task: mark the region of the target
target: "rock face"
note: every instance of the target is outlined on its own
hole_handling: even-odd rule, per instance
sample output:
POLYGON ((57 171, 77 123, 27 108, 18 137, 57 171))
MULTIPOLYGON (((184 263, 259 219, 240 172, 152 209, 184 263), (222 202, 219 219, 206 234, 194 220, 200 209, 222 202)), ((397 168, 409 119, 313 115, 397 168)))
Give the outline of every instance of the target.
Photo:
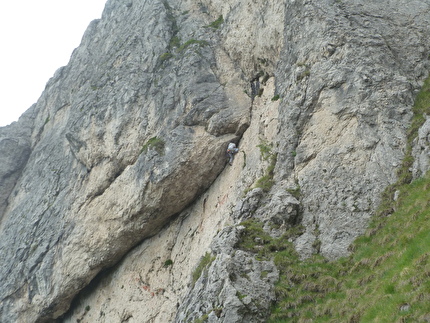
POLYGON ((281 181, 295 179, 302 193, 303 223, 308 231, 295 243, 303 256, 312 253, 311 240, 320 239, 322 254, 330 258, 342 256, 353 239, 362 232, 369 217, 379 202, 379 192, 395 179, 395 170, 402 157, 405 144, 405 130, 409 124, 414 93, 418 86, 417 81, 425 77, 428 65, 427 55, 428 47, 420 40, 429 30, 421 24, 428 13, 428 3, 418 3, 387 1, 369 4, 364 1, 334 2, 293 1, 288 4, 286 20, 291 28, 285 28, 285 44, 279 69, 278 86, 279 95, 286 101, 284 112, 280 116, 284 131, 280 132, 279 141, 280 145, 277 172, 281 181))
POLYGON ((257 261, 247 252, 237 251, 235 247, 244 229, 233 225, 251 216, 251 209, 257 209, 264 199, 262 190, 257 188, 250 191, 244 196, 244 191, 251 187, 255 178, 260 177, 266 166, 261 157, 259 149, 255 149, 255 139, 259 134, 268 140, 273 140, 272 128, 261 127, 269 120, 276 120, 278 102, 271 101, 274 89, 273 78, 268 80, 262 97, 254 99, 253 108, 255 115, 242 138, 240 147, 241 151, 236 156, 232 167, 227 166, 206 192, 197 199, 156 235, 144 241, 138 246, 118 265, 99 278, 96 287, 92 285, 77 297, 73 309, 62 318, 62 322, 74 322, 78 319, 84 319, 84 322, 106 322, 115 321, 119 317, 122 321, 187 322, 207 317, 211 322, 264 322, 269 306, 274 299, 273 283, 277 280, 278 272, 271 261, 257 261), (202 266, 204 257, 210 259, 206 266, 202 266), (202 274, 197 273, 200 265, 202 274))
MULTIPOLYGON (((58 70, 35 105, 14 124, 0 129, 0 181, 0 322, 86 321, 91 322, 186 322, 203 318, 211 322, 264 322, 274 298, 273 287, 278 274, 273 262, 256 260, 250 253, 235 249, 242 219, 257 218, 276 237, 291 226, 303 225, 304 233, 293 242, 303 258, 319 251, 330 260, 347 254, 350 243, 363 232, 384 188, 395 180, 395 170, 404 155, 406 129, 409 125, 414 96, 428 70, 430 1, 383 0, 373 4, 366 1, 278 1, 273 2, 209 0, 160 1, 108 0, 101 20, 92 22, 67 66, 58 70), (233 140, 240 148, 232 167, 226 167, 225 148, 233 140), (201 260, 210 259, 204 267, 201 260)), ((425 172, 429 164, 423 152, 415 169, 425 172)), ((428 147, 426 127, 421 130, 418 147, 428 147)))
POLYGON ((429 166, 430 164, 430 119, 426 118, 425 123, 421 127, 418 132, 418 136, 415 140, 412 153, 414 157, 414 162, 412 171, 413 177, 417 178, 425 174, 430 168, 429 166))
POLYGON ((1 153, 0 158, 0 222, 5 212, 8 203, 8 199, 25 166, 31 152, 31 144, 30 137, 32 129, 33 119, 33 109, 29 109, 20 119, 19 124, 15 123, 8 127, 0 127, 0 149, 1 153))

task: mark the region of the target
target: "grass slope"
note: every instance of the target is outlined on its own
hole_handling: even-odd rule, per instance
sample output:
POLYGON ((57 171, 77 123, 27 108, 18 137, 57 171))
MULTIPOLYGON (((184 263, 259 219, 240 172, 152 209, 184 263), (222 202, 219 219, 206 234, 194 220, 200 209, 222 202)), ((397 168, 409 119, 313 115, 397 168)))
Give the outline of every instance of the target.
POLYGON ((330 262, 319 256, 300 262, 292 250, 284 250, 275 255, 275 262, 283 274, 277 286, 278 301, 269 322, 430 322, 430 193, 430 175, 414 182, 404 189, 402 196, 398 201, 398 210, 390 216, 375 220, 365 235, 359 238, 354 244, 354 254, 348 258, 330 262))

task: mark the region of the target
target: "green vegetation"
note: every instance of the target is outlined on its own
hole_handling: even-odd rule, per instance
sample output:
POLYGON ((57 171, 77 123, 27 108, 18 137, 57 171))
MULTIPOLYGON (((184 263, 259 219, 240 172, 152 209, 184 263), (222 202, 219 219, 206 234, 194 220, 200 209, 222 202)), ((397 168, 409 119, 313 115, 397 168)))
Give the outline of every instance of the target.
POLYGON ((280 96, 278 94, 274 96, 273 96, 271 100, 271 101, 275 101, 279 100, 280 96))
POLYGON ((175 34, 175 35, 171 37, 169 44, 168 51, 160 55, 159 59, 159 63, 160 65, 169 60, 170 59, 175 57, 175 54, 178 55, 182 54, 187 48, 194 44, 198 44, 200 48, 209 45, 208 41, 202 40, 191 39, 182 44, 181 46, 181 41, 180 37, 175 34))
POLYGON ((308 77, 310 74, 310 67, 306 62, 300 61, 302 62, 298 62, 297 65, 298 67, 302 67, 305 69, 301 73, 296 76, 296 80, 299 81, 306 77, 308 77))
POLYGON ((263 87, 262 89, 261 87, 258 91, 257 96, 260 97, 261 97, 264 91, 263 87))
POLYGON ((276 286, 276 294, 278 301, 273 307, 272 314, 268 322, 340 322, 423 322, 430 319, 430 228, 430 196, 428 192, 430 188, 430 173, 426 177, 405 186, 397 203, 398 210, 391 217, 377 217, 366 233, 353 244, 354 253, 349 257, 331 262, 316 254, 308 260, 301 261, 293 246, 288 240, 303 233, 303 227, 292 228, 280 238, 273 238, 263 230, 263 224, 254 219, 241 222, 245 229, 236 247, 254 253, 257 260, 273 259, 280 273, 280 279, 276 286))
POLYGON ((171 37, 169 44, 169 48, 172 49, 176 47, 176 48, 180 47, 181 40, 180 37, 179 37, 175 35, 176 36, 171 37))
POLYGON ((173 11, 172 9, 166 0, 163 0, 163 4, 166 10, 167 15, 167 19, 171 22, 171 26, 173 35, 175 35, 177 34, 179 30, 175 16, 173 15, 173 11))
POLYGON ((148 142, 142 147, 141 152, 142 153, 149 151, 147 150, 153 149, 160 155, 164 155, 165 142, 160 138, 156 137, 153 137, 148 140, 148 142))
POLYGON ((169 53, 171 52, 167 52, 162 54, 161 54, 159 58, 160 63, 164 63, 164 62, 173 57, 174 57, 173 54, 169 53))
POLYGON ((308 77, 310 75, 310 71, 307 67, 307 69, 301 73, 297 76, 297 81, 299 81, 306 77, 308 77))
POLYGON ((418 133, 418 129, 424 124, 425 120, 425 115, 430 115, 430 77, 425 81, 421 90, 417 95, 413 109, 414 114, 411 125, 408 130, 407 137, 407 147, 406 156, 403 164, 398 173, 399 178, 401 183, 408 183, 411 181, 412 177, 410 173, 410 166, 413 162, 412 153, 412 144, 413 140, 417 137, 418 133))
MULTIPOLYGON (((259 178, 255 184, 254 188, 262 188, 261 189, 265 192, 269 192, 272 187, 275 183, 273 179, 275 166, 277 161, 277 154, 272 151, 273 147, 273 143, 270 144, 264 141, 261 141, 261 144, 257 145, 258 149, 259 147, 262 159, 270 162, 263 176, 259 178)), ((249 191, 253 189, 252 186, 244 191, 244 194, 248 193, 249 191)))
POLYGON ((243 299, 248 295, 243 294, 238 291, 237 290, 236 295, 240 301, 241 300, 243 299))
POLYGON ((303 227, 298 226, 289 230, 280 238, 273 238, 263 230, 263 223, 254 219, 244 220, 241 224, 245 227, 245 229, 238 242, 235 247, 239 249, 254 253, 257 260, 271 260, 276 253, 289 249, 292 253, 294 249, 288 239, 298 236, 303 233, 303 227))
MULTIPOLYGON (((162 0, 163 4, 166 10, 167 18, 171 24, 171 37, 168 46, 167 51, 159 56, 158 66, 161 66, 170 59, 178 56, 181 57, 180 54, 185 51, 188 47, 194 44, 198 44, 200 48, 209 44, 207 41, 203 40, 190 39, 181 45, 181 39, 178 35, 180 30, 177 23, 175 15, 173 14, 173 10, 170 6, 166 0, 162 0)), ((219 28, 219 26, 223 21, 222 16, 215 21, 206 27, 219 28)), ((185 11, 180 14, 185 16, 189 11, 185 11)))
POLYGON ((178 50, 179 52, 183 51, 188 47, 193 44, 197 44, 201 47, 206 46, 210 43, 206 42, 208 41, 200 40, 191 39, 189 40, 180 46, 179 46, 178 50))
POLYGON ((260 153, 263 159, 264 160, 268 160, 273 154, 272 150, 273 148, 273 143, 267 143, 266 141, 260 140, 262 142, 256 146, 260 149, 260 153))
POLYGON ((297 188, 291 189, 287 189, 285 190, 297 199, 299 199, 301 194, 301 191, 300 186, 295 187, 297 188))
POLYGON ((221 25, 224 21, 223 17, 221 14, 215 21, 210 24, 204 27, 211 27, 209 28, 219 29, 221 25))
POLYGON ((203 323, 207 321, 209 316, 208 314, 204 314, 203 316, 198 319, 194 320, 194 323, 203 323))
POLYGON ((194 287, 194 285, 204 272, 210 265, 215 259, 216 257, 211 255, 211 253, 207 252, 206 252, 205 256, 203 256, 199 264, 192 274, 192 283, 194 287))
POLYGON ((356 240, 353 246, 354 253, 350 257, 330 262, 319 256, 315 256, 305 261, 300 261, 294 251, 288 248, 275 254, 274 260, 281 273, 281 278, 276 287, 277 298, 281 300, 276 304, 269 322, 296 322, 312 318, 313 322, 418 322, 430 319, 430 309, 428 305, 430 301, 430 199, 428 192, 430 185, 430 174, 404 187, 400 198, 397 202, 398 210, 389 217, 376 217, 365 235, 356 240))
POLYGON ((163 267, 166 268, 172 265, 173 265, 173 261, 170 259, 169 259, 165 261, 163 267))
POLYGON ((395 192, 401 188, 401 187, 410 183, 412 179, 411 167, 414 161, 412 154, 412 143, 418 134, 418 129, 425 123, 425 114, 430 115, 430 77, 425 81, 421 90, 417 95, 413 109, 414 114, 409 128, 407 134, 407 142, 405 156, 400 167, 397 171, 397 175, 398 179, 397 182, 387 187, 382 196, 382 201, 379 209, 379 213, 386 216, 394 212, 392 201, 395 192))
POLYGON ((260 188, 265 192, 271 191, 270 190, 274 184, 275 183, 273 179, 273 172, 275 165, 274 163, 272 166, 271 164, 267 170, 266 169, 266 174, 259 178, 256 183, 255 186, 255 188, 260 188))
POLYGON ((263 176, 256 181, 255 187, 263 189, 263 191, 267 192, 271 189, 274 184, 273 175, 274 177, 274 170, 276 165, 277 157, 277 153, 272 152, 273 144, 269 144, 265 142, 263 142, 256 146, 260 148, 261 157, 262 155, 263 160, 268 160, 270 163, 263 176))
POLYGON ((178 27, 176 19, 173 13, 173 11, 169 4, 166 0, 162 0, 163 4, 166 10, 167 18, 168 20, 171 24, 171 31, 172 35, 168 46, 168 51, 164 53, 159 56, 159 65, 161 65, 167 61, 171 58, 175 57, 174 56, 172 52, 174 48, 178 48, 180 45, 180 39, 177 35, 179 31, 179 27, 178 27))
POLYGON ((257 58, 257 61, 263 65, 267 66, 268 64, 269 66, 269 60, 266 58, 257 58))

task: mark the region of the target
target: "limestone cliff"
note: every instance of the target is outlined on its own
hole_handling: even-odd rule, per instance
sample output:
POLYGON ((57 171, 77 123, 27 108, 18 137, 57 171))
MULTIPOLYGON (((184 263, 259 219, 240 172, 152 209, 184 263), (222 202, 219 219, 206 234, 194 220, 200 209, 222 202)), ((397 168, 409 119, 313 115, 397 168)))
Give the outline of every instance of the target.
MULTIPOLYGON (((47 322, 56 319, 67 322, 188 322, 204 318, 211 322, 264 322, 274 298, 273 286, 279 276, 273 262, 254 258, 253 254, 235 248, 243 230, 240 222, 251 217, 261 220, 272 235, 279 235, 290 227, 304 226, 299 236, 291 239, 302 258, 318 252, 331 260, 347 254, 350 243, 364 231, 385 187, 396 180, 396 169, 404 154, 406 131, 410 121, 413 99, 428 71, 430 1, 383 0, 373 4, 367 1, 311 0, 276 1, 188 0, 174 1, 108 0, 101 19, 91 23, 67 66, 58 70, 39 99, 16 123, 0 129, 0 256, 0 322, 47 322), (231 140, 241 148, 232 166, 226 166, 225 149, 231 140), (202 259, 208 264, 202 269, 202 259)), ((423 156, 416 172, 424 172, 429 161, 423 156)), ((419 145, 427 147, 424 128, 419 145)))

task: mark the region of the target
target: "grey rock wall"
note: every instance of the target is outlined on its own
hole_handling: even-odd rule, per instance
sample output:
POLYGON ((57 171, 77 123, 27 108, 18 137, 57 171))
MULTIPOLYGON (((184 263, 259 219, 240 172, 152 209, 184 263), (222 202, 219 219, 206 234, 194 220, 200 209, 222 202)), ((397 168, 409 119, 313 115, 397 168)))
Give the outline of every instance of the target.
POLYGON ((430 152, 429 148, 430 140, 430 121, 426 115, 426 120, 423 124, 418 131, 418 135, 414 142, 413 149, 412 153, 414 158, 414 162, 412 168, 412 173, 414 178, 418 178, 424 175, 430 169, 429 164, 430 166, 430 152))
MULTIPOLYGON (((402 160, 414 97, 428 71, 430 1, 383 0, 378 2, 325 0, 263 1, 166 1, 108 0, 101 19, 91 23, 68 65, 58 70, 35 105, 17 123, 0 129, 0 322, 45 322, 58 318, 91 322, 130 321, 178 322, 207 315, 212 323, 229 316, 232 322, 263 322, 274 299, 272 289, 278 273, 271 262, 259 262, 221 239, 220 232, 236 232, 241 219, 257 217, 278 237, 288 226, 303 225, 306 231, 293 243, 304 258, 318 251, 331 260, 348 254, 348 245, 363 232, 378 203, 381 191, 396 179, 395 170, 402 160), (251 190, 271 165, 256 145, 269 143, 276 158, 273 187, 269 191, 251 190), (191 284, 191 274, 206 251, 217 256, 208 270, 211 278, 191 284), (138 288, 120 288, 130 283, 129 276, 144 277, 154 285, 159 274, 163 278, 165 294, 138 288), (225 169, 225 146, 234 140, 241 149, 232 167, 225 169), (115 265, 110 275, 103 276, 96 289, 77 295, 100 272, 115 265), (245 272, 250 277, 261 277, 261 270, 271 274, 264 279, 232 280, 245 272), (158 253, 173 260, 173 266, 166 270, 158 253), (77 304, 64 317, 74 297, 77 304), (89 304, 94 310, 88 314, 84 309, 89 304), (141 311, 136 307, 146 305, 149 310, 141 311), (250 296, 242 299, 237 292, 250 296)), ((416 169, 423 173, 428 158, 421 153, 416 169)), ((424 126, 417 145, 427 148, 424 126)))
POLYGON ((425 21, 429 13, 429 2, 384 1, 375 3, 360 1, 291 1, 286 4, 285 44, 277 72, 277 89, 283 100, 280 108, 279 151, 276 176, 280 180, 300 188, 303 208, 303 223, 308 231, 296 241, 297 249, 305 256, 315 252, 311 244, 318 239, 321 243, 321 253, 330 258, 336 258, 347 254, 347 247, 365 228, 368 220, 379 201, 379 193, 389 184, 395 181, 395 169, 399 165, 404 153, 406 130, 409 124, 414 97, 428 71, 428 44, 423 38, 429 31, 425 21))
MULTIPOLYGON (((7 211, 2 220, 3 231, 0 248, 2 256, 1 283, 2 321, 45 321, 59 316, 67 309, 73 297, 101 270, 114 264, 135 244, 157 232, 167 221, 190 203, 210 185, 225 165, 224 150, 229 141, 237 139, 246 128, 249 117, 249 100, 244 93, 239 94, 232 111, 228 94, 218 80, 216 62, 212 47, 215 41, 201 38, 214 34, 202 32, 207 21, 184 19, 184 42, 195 38, 202 43, 189 42, 183 49, 174 51, 175 57, 163 61, 163 54, 173 51, 171 41, 177 32, 173 9, 161 1, 126 3, 109 1, 102 19, 91 24, 67 66, 58 70, 37 103, 34 129, 26 139, 30 142, 31 154, 8 200, 7 211), (199 34, 189 35, 187 24, 198 27, 199 34), (224 121, 228 117, 228 128, 224 121)), ((228 90, 235 91, 232 83, 228 90)))

